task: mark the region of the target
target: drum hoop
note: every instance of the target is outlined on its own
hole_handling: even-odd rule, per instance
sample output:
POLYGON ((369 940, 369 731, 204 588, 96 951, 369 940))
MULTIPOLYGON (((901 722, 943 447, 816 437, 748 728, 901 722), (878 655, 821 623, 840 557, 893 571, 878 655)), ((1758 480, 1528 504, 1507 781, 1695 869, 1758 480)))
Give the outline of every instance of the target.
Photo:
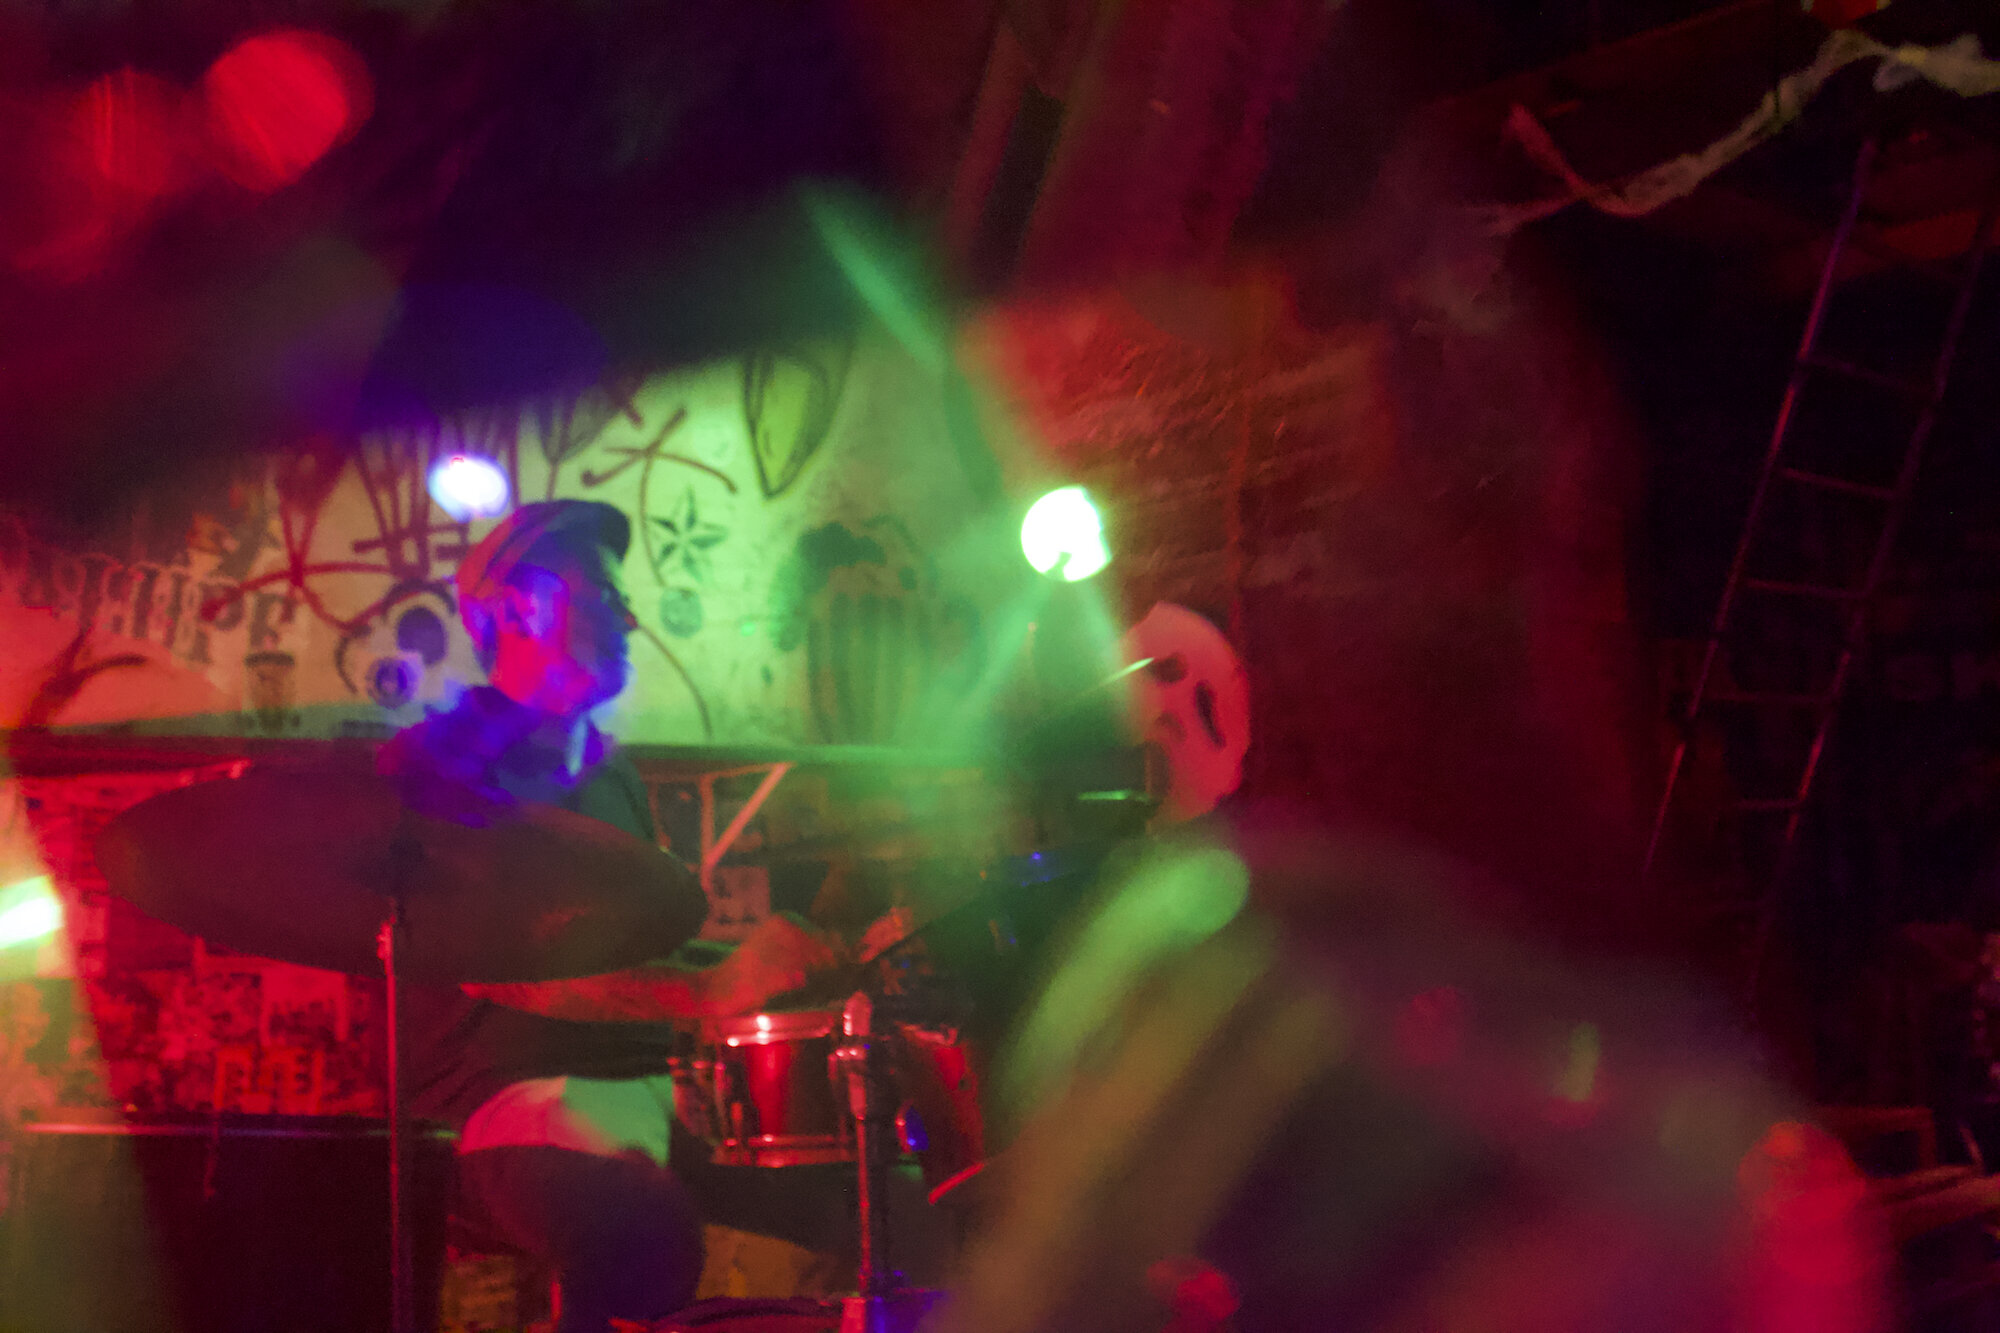
POLYGON ((774 1168, 790 1166, 832 1165, 855 1161, 855 1148, 850 1138, 822 1135, 760 1136, 744 1139, 726 1139, 712 1150, 711 1161, 715 1166, 774 1168))
POLYGON ((744 1136, 725 1136, 720 1142, 720 1146, 731 1149, 800 1148, 835 1147, 851 1144, 852 1140, 848 1134, 764 1134, 744 1136))
POLYGON ((715 1020, 712 1027, 718 1040, 727 1046, 761 1045, 829 1037, 839 1029, 839 1013, 831 1010, 795 1010, 766 1012, 715 1020))

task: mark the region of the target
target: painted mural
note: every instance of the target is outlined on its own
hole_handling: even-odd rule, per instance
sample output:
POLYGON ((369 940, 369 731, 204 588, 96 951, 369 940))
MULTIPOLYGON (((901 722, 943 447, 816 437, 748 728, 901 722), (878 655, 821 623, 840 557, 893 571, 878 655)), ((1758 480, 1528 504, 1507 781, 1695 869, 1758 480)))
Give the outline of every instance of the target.
POLYGON ((363 438, 356 449, 322 440, 242 464, 191 499, 150 498, 88 536, 55 532, 27 515, 0 512, 0 631, 11 647, 0 667, 0 722, 15 725, 303 738, 380 737, 448 703, 481 676, 456 613, 450 574, 484 526, 453 523, 429 500, 424 479, 432 461, 460 450, 490 455, 510 471, 520 500, 575 496, 613 502, 634 520, 624 578, 639 619, 635 684, 612 708, 605 725, 627 742, 700 745, 965 744, 990 701, 970 697, 990 675, 989 625, 1025 576, 986 478, 969 477, 938 378, 887 345, 841 340, 773 350, 667 375, 600 383, 571 396, 363 438))

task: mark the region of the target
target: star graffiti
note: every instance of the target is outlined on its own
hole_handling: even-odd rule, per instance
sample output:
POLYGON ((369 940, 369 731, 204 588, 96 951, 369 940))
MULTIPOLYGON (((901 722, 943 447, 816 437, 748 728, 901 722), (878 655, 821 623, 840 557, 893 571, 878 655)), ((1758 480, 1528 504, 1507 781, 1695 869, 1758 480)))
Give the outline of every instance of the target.
POLYGON ((696 583, 706 583, 709 572, 709 552, 728 537, 728 529, 701 518, 694 491, 691 486, 669 517, 653 517, 650 522, 659 530, 654 557, 654 573, 663 580, 671 567, 676 566, 696 583))

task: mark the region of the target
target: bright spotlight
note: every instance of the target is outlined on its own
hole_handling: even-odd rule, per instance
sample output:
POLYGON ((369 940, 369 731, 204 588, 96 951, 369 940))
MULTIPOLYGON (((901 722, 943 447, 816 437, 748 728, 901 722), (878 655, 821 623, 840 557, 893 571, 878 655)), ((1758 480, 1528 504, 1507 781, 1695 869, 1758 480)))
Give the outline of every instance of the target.
POLYGON ((1058 575, 1067 582, 1081 581, 1101 571, 1110 561, 1110 552, 1104 539, 1102 518, 1085 490, 1079 486, 1068 486, 1046 493, 1030 507, 1022 523, 1021 542, 1027 561, 1040 573, 1058 575))
POLYGON ((0 889, 0 948, 37 941, 55 933, 62 925, 62 909, 49 877, 43 874, 0 889))
POLYGON ((438 462, 429 473, 428 489, 435 502, 453 519, 460 522, 497 516, 508 507, 509 489, 506 476, 492 460, 472 455, 454 454, 438 462))

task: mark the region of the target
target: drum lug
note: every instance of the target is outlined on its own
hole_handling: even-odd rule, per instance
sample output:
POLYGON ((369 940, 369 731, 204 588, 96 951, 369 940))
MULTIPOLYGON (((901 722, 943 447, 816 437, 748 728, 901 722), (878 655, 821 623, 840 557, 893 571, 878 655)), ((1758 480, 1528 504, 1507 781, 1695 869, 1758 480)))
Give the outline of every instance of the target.
POLYGON ((930 1148, 930 1136, 922 1118, 915 1105, 906 1102, 898 1111, 895 1120, 898 1139, 908 1152, 920 1154, 930 1148))

